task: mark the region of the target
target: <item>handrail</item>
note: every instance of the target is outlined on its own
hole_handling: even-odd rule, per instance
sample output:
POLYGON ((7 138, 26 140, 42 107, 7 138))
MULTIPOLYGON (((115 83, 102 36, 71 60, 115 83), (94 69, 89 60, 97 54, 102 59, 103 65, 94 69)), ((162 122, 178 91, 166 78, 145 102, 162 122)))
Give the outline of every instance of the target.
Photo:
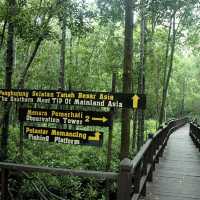
POLYGON ((31 165, 19 164, 4 162, 0 162, 0 167, 1 169, 5 169, 13 171, 27 172, 32 173, 32 172, 43 173, 48 173, 54 175, 67 175, 71 176, 88 177, 92 177, 102 179, 110 179, 114 180, 117 179, 118 175, 118 173, 110 172, 97 171, 89 170, 76 170, 59 168, 55 168, 40 166, 31 165))
POLYGON ((46 173, 54 175, 63 176, 63 175, 66 176, 67 175, 72 176, 87 177, 85 178, 91 177, 102 180, 102 179, 111 180, 117 180, 117 179, 119 175, 118 173, 110 172, 97 171, 87 170, 75 170, 59 168, 53 168, 41 166, 28 165, 20 164, 5 162, 0 162, 1 176, 1 197, 0 199, 3 200, 7 200, 8 198, 8 175, 9 171, 14 172, 25 172, 30 173, 34 172, 41 173, 46 173))
POLYGON ((188 122, 187 118, 179 120, 172 120, 167 123, 163 128, 157 131, 153 138, 151 138, 145 143, 137 154, 132 161, 126 158, 121 162, 120 168, 120 172, 118 186, 118 200, 138 200, 140 196, 146 196, 146 183, 153 181, 153 172, 155 169, 155 164, 159 162, 159 159, 162 155, 165 147, 166 147, 168 139, 172 132, 176 129, 184 125, 188 122))
POLYGON ((146 153, 149 149, 152 142, 152 139, 149 139, 142 147, 139 152, 138 152, 134 158, 131 162, 132 166, 131 173, 133 173, 135 168, 137 167, 143 155, 147 154, 146 153))
POLYGON ((200 150, 200 125, 194 122, 191 122, 190 125, 190 135, 193 141, 197 148, 199 148, 199 152, 200 150))
MULTIPOLYGON (((139 151, 131 162, 132 164, 132 172, 136 166, 137 168, 137 166, 139 162, 145 154, 149 149, 151 144, 152 144, 153 140, 154 140, 162 134, 165 129, 169 128, 168 125, 164 125, 166 126, 164 127, 163 128, 158 130, 155 134, 153 138, 149 138, 145 144, 141 147, 140 151, 139 151)), ((168 132, 169 135, 172 131, 175 131, 173 130, 180 127, 178 126, 177 126, 170 128, 170 130, 168 132)), ((166 136, 168 136, 167 134, 166 136)))

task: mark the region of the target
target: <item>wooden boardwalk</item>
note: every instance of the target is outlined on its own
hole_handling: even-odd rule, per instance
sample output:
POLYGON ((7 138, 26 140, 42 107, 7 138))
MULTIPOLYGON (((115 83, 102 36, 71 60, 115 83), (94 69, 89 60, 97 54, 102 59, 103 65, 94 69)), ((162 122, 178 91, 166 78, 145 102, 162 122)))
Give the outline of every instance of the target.
POLYGON ((170 137, 168 143, 162 158, 161 158, 159 163, 156 167, 153 178, 153 182, 148 184, 147 189, 147 195, 145 199, 146 200, 200 200, 200 153, 193 143, 189 135, 189 124, 175 131, 170 137))

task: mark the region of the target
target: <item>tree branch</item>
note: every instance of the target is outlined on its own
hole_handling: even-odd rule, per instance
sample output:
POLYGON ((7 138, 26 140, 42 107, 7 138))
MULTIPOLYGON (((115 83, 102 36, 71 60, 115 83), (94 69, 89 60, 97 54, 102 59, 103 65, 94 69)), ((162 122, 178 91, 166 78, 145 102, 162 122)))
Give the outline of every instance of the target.
POLYGON ((0 51, 3 45, 5 32, 7 23, 7 20, 5 20, 3 27, 2 34, 1 34, 0 47, 0 51))
POLYGON ((34 50, 33 51, 25 68, 22 74, 18 83, 17 88, 23 88, 24 86, 25 79, 29 68, 31 65, 36 55, 40 45, 43 39, 44 38, 40 37, 35 44, 34 50))

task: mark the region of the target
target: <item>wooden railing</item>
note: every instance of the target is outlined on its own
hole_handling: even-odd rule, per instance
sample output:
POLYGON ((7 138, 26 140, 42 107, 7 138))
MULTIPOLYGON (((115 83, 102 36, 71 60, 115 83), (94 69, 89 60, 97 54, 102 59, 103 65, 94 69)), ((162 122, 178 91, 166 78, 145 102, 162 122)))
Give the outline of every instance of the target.
POLYGON ((41 173, 45 173, 58 176, 75 176, 82 177, 86 178, 91 177, 101 180, 103 179, 112 180, 116 180, 117 182, 118 174, 119 173, 109 172, 98 171, 86 170, 77 170, 58 168, 53 168, 40 166, 28 165, 12 163, 4 162, 0 162, 1 174, 1 200, 7 200, 9 195, 8 194, 8 173, 11 172, 16 172, 21 174, 25 172, 28 173, 34 173, 32 172, 41 173))
POLYGON ((155 168, 155 164, 159 162, 159 158, 162 156, 164 149, 167 144, 168 139, 171 133, 176 129, 182 126, 187 123, 188 119, 183 119, 179 120, 172 120, 165 124, 165 126, 160 128, 155 134, 150 137, 140 150, 133 160, 126 158, 121 162, 120 167, 120 173, 94 171, 76 170, 56 168, 52 168, 39 166, 27 165, 19 164, 4 162, 0 162, 1 176, 1 200, 8 200, 8 174, 11 172, 17 172, 22 173, 24 172, 31 173, 35 172, 40 173, 46 173, 61 176, 65 175, 84 177, 93 177, 99 179, 107 179, 114 180, 118 181, 118 187, 117 200, 137 200, 141 195, 145 197, 146 191, 146 186, 147 182, 153 181, 153 171, 155 168))
POLYGON ((197 148, 199 148, 199 152, 200 150, 200 125, 196 123, 192 122, 190 124, 190 135, 193 141, 197 148))
POLYGON ((168 139, 171 133, 176 129, 184 125, 188 122, 188 118, 183 118, 185 119, 171 121, 162 128, 158 130, 156 134, 145 143, 133 160, 126 158, 121 162, 118 186, 118 200, 136 200, 140 198, 140 196, 146 196, 146 186, 147 182, 153 181, 153 172, 155 169, 155 164, 159 162, 159 158, 162 156, 164 149, 167 144, 168 139))

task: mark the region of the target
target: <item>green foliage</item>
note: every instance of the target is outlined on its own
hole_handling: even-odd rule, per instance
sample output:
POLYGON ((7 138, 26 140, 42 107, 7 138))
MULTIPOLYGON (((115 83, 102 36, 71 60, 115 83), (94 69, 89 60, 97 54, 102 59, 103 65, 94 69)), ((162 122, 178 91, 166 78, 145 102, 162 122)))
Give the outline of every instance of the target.
MULTIPOLYGON (((15 55, 17 63, 14 67, 13 86, 17 86, 20 77, 34 48, 35 42, 42 36, 42 43, 25 78, 25 87, 32 89, 57 89, 59 84, 58 79, 59 75, 60 43, 59 38, 61 21, 65 20, 67 25, 65 80, 65 88, 75 90, 102 91, 111 91, 112 72, 116 72, 117 76, 116 92, 122 92, 122 77, 124 30, 123 24, 124 12, 123 1, 113 0, 98 0, 96 6, 91 9, 84 1, 72 0, 48 0, 42 1, 37 0, 17 1, 17 11, 15 21, 16 50, 15 55)), ((177 24, 179 28, 177 32, 176 51, 174 62, 174 66, 167 98, 166 113, 167 118, 186 116, 199 118, 200 97, 199 93, 200 87, 200 64, 199 54, 200 22, 197 10, 199 4, 197 0, 184 1, 180 0, 148 0, 145 5, 146 19, 146 28, 147 40, 145 74, 147 102, 145 128, 145 138, 149 132, 156 132, 158 118, 162 95, 166 45, 170 17, 175 9, 177 13, 177 24)), ((103 172, 106 168, 106 159, 108 140, 108 129, 103 129, 105 137, 103 148, 62 145, 28 141, 24 140, 24 151, 23 162, 29 164, 76 169, 99 170, 103 172)), ((38 177, 44 181, 48 188, 57 189, 58 195, 75 200, 84 199, 104 199, 105 187, 104 180, 85 179, 76 177, 58 177, 34 174, 34 181, 38 177)), ((138 70, 140 66, 140 20, 137 14, 140 9, 139 1, 136 1, 136 17, 134 25, 134 57, 133 82, 134 94, 138 89, 138 70)), ((9 159, 18 162, 22 161, 19 152, 19 129, 16 115, 11 115, 11 121, 14 126, 10 126, 9 139, 9 159)), ((119 168, 119 158, 121 129, 120 110, 116 115, 114 126, 111 170, 117 172, 119 168)), ((4 87, 5 58, 5 48, 0 47, 0 86, 4 87)), ((4 22, 8 14, 5 0, 0 2, 0 33, 2 34, 4 22)), ((20 190, 27 194, 35 190, 30 180, 26 180, 20 190)), ((5 33, 3 47, 6 43, 7 35, 5 33)), ((111 190, 115 191, 116 183, 114 183, 111 190)))
POLYGON ((99 9, 99 12, 100 24, 104 24, 109 22, 113 23, 113 22, 115 23, 122 20, 124 16, 124 11, 123 6, 124 8, 123 1, 117 0, 97 0, 97 5, 99 9))
POLYGON ((150 119, 144 122, 147 123, 145 125, 146 129, 146 133, 148 134, 151 133, 155 133, 157 129, 157 121, 152 119, 150 119))

